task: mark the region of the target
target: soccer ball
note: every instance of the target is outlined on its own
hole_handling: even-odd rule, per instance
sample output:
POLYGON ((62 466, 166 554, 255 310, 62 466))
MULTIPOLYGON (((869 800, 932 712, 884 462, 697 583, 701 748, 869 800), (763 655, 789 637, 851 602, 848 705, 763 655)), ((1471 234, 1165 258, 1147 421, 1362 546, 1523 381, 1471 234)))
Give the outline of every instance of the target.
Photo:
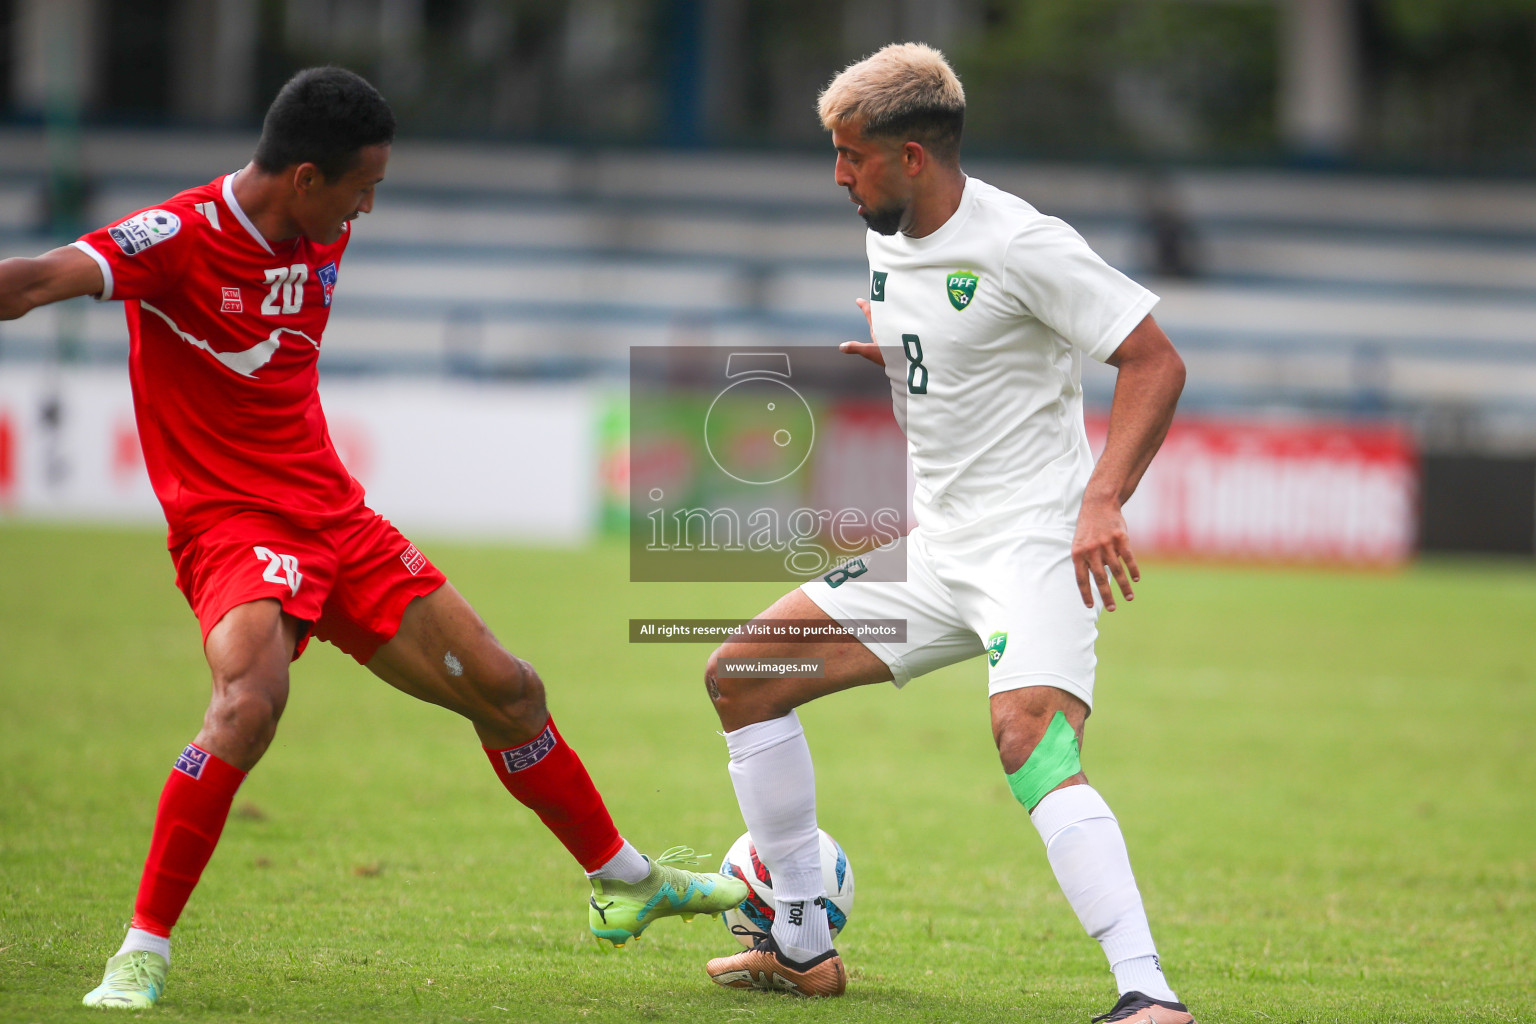
MULTIPOLYGON (((749 891, 745 901, 722 915, 725 924, 742 945, 749 948, 770 931, 776 910, 770 873, 758 856, 750 834, 745 832, 732 846, 721 865, 720 873, 741 879, 748 885, 749 891)), ((821 864, 826 892, 826 908, 831 934, 834 939, 846 925, 853 907, 854 895, 854 877, 851 865, 841 846, 825 830, 819 830, 821 864)))

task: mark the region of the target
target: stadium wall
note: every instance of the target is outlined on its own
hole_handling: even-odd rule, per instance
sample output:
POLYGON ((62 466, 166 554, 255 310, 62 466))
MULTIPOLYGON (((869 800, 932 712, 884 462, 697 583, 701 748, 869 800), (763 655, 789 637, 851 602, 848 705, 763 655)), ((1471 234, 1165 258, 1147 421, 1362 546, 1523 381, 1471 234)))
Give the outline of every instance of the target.
MULTIPOLYGON (((603 384, 531 384, 393 376, 332 380, 321 388, 331 432, 344 461, 367 488, 369 502, 408 532, 524 542, 581 544, 603 531, 623 533, 627 454, 622 406, 603 384)), ((1398 428, 1300 419, 1263 421, 1186 417, 1179 419, 1126 512, 1139 551, 1164 556, 1378 566, 1399 564, 1413 556, 1420 530, 1421 464, 1410 434, 1398 428)), ((143 468, 126 375, 118 368, 11 365, 0 371, 0 515, 27 518, 153 523, 163 520, 143 468)), ((1102 446, 1107 421, 1094 416, 1087 425, 1095 448, 1102 446)))
MULTIPOLYGON (((590 540, 598 530, 598 442, 602 394, 589 386, 538 386, 431 379, 390 378, 333 381, 321 387, 333 439, 347 465, 366 486, 369 502, 407 532, 573 544, 590 540)), ((151 523, 164 521, 144 470, 126 374, 118 369, 7 366, 0 374, 0 515, 27 518, 151 523)))

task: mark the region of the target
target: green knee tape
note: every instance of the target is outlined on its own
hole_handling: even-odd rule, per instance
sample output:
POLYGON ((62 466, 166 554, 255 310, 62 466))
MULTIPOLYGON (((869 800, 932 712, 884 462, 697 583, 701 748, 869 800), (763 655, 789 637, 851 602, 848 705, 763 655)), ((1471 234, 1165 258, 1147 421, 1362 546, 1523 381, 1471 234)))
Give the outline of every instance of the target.
POLYGON ((1078 744, 1075 733, 1062 711, 1058 711, 1054 716, 1044 736, 1021 767, 1007 776, 1009 785, 1015 797, 1027 810, 1031 810, 1061 782, 1079 773, 1081 769, 1078 744))

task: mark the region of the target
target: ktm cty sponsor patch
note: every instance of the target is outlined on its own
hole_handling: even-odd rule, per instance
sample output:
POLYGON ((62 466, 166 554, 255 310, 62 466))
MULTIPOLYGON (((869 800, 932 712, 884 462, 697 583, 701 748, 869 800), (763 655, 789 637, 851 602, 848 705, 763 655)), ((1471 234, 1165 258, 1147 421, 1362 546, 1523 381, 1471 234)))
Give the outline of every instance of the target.
POLYGON ((243 313, 243 304, 241 290, 237 287, 221 287, 222 300, 221 311, 225 313, 243 313))
POLYGON ((137 214, 109 229, 109 234, 125 255, 133 256, 176 235, 182 225, 178 215, 164 209, 152 209, 137 214))
POLYGON ((412 575, 418 575, 428 564, 426 559, 414 545, 410 545, 400 556, 402 562, 412 575))
POLYGON ((557 741, 551 725, 547 725, 545 729, 533 740, 522 746, 506 750, 500 752, 506 770, 509 774, 519 772, 532 767, 544 759, 555 748, 557 741))
POLYGON ((175 761, 174 769, 183 773, 194 779, 199 779, 208 760, 209 754, 192 744, 188 744, 175 761))

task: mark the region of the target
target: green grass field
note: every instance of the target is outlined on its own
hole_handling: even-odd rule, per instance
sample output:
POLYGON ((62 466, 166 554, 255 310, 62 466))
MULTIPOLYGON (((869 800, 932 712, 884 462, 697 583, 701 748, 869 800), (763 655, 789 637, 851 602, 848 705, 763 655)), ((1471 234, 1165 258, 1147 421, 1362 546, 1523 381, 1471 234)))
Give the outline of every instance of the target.
MULTIPOLYGON (((1084 1021, 1114 1001, 1112 976, 1058 892, 1035 832, 1009 793, 991 747, 980 661, 922 679, 898 694, 886 685, 829 698, 801 712, 817 759, 822 824, 845 844, 857 871, 858 905, 840 946, 851 972, 848 997, 818 1004, 714 988, 701 971, 706 957, 737 948, 718 921, 662 922, 630 949, 604 955, 585 932, 585 880, 553 838, 502 791, 465 723, 390 690, 333 649, 316 644, 295 667, 292 699, 275 745, 241 792, 222 843, 178 930, 168 992, 154 1016, 169 1021, 1084 1021)), ((1135 604, 1106 619, 1084 765, 1121 819, 1169 977, 1202 1021, 1536 1021, 1536 570, 1438 563, 1393 576, 1151 566, 1135 604)), ((173 585, 170 563, 156 532, 5 526, 0 529, 0 1022, 94 1020, 78 1003, 125 928, 159 790, 174 756, 197 729, 207 693, 195 622, 173 585)), ((624 832, 646 851, 684 842, 720 856, 742 828, 700 677, 706 647, 626 644, 628 617, 753 614, 780 586, 631 586, 624 550, 536 551, 424 544, 510 647, 539 666, 563 731, 583 755, 624 832)))

